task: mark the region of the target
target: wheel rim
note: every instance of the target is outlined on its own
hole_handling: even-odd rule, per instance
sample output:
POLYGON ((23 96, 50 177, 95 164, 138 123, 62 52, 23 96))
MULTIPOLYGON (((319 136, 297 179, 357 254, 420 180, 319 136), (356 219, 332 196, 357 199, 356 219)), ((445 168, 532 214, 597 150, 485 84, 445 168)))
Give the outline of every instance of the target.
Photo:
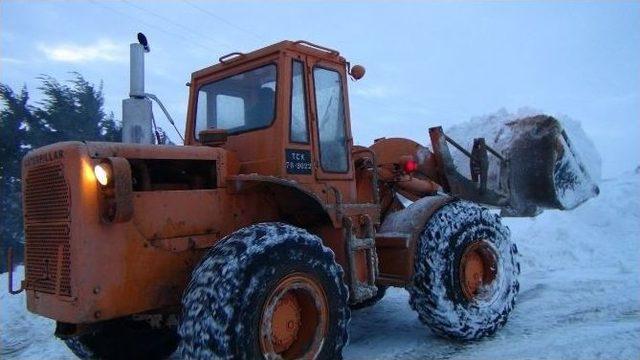
POLYGON ((306 274, 294 273, 283 278, 271 292, 268 296, 262 311, 260 325, 260 345, 263 355, 268 359, 313 359, 318 355, 327 332, 328 304, 324 291, 317 281, 306 274))
POLYGON ((496 279, 497 271, 497 257, 491 245, 485 240, 479 240, 468 245, 465 249, 461 257, 459 268, 460 282, 463 295, 467 300, 477 300, 491 297, 491 291, 487 291, 496 279))

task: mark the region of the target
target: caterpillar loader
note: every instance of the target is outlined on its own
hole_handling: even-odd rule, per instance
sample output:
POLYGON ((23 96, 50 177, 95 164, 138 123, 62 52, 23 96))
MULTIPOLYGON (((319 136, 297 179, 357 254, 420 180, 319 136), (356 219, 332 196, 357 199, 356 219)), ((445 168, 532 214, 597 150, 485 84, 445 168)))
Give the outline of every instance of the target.
POLYGON ((25 242, 25 279, 13 293, 25 291, 28 311, 57 321, 55 333, 80 358, 164 358, 178 351, 179 358, 310 359, 339 359, 348 338, 348 325, 352 310, 371 305, 380 300, 389 286, 407 288, 411 306, 436 334, 467 341, 492 334, 505 324, 519 290, 517 249, 497 212, 505 216, 534 216, 544 209, 571 209, 597 194, 597 189, 556 118, 540 115, 508 124, 513 140, 503 149, 494 149, 488 140, 477 138, 472 149, 466 149, 436 126, 415 133, 420 142, 399 138, 380 138, 369 146, 354 145, 348 99, 348 79, 359 80, 365 73, 363 66, 353 66, 336 50, 304 41, 283 41, 249 53, 234 53, 221 57, 218 63, 191 74, 184 146, 152 145, 151 94, 144 93, 143 57, 148 45, 143 36, 138 44, 132 44, 131 95, 124 102, 124 143, 74 141, 57 143, 30 151, 22 161, 25 242), (469 177, 453 164, 453 151, 468 157, 469 177))

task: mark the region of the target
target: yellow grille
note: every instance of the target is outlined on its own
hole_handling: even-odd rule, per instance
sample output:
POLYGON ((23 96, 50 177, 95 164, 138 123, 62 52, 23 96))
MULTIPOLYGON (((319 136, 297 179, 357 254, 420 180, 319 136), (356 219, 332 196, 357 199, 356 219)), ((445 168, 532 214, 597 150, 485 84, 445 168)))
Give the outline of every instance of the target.
POLYGON ((70 257, 70 197, 68 185, 64 177, 63 164, 59 163, 50 163, 41 165, 28 169, 25 181, 24 202, 26 250, 26 278, 29 288, 46 293, 55 294, 59 285, 59 295, 71 296, 70 257), (59 272, 58 266, 59 262, 62 266, 59 272), (58 273, 61 277, 58 283, 58 273))
POLYGON ((69 217, 69 189, 64 177, 62 164, 59 163, 55 164, 47 164, 34 167, 28 170, 26 181, 25 194, 25 217, 27 222, 41 222, 68 221, 69 217))

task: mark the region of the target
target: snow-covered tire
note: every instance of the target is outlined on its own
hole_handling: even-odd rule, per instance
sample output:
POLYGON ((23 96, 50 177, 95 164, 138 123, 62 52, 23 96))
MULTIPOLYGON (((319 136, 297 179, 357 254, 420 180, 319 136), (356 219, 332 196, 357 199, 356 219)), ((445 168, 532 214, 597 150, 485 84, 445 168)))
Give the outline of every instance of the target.
MULTIPOLYGON (((264 325, 264 316, 275 316, 276 310, 268 306, 283 283, 293 276, 301 276, 313 280, 324 295, 326 327, 317 326, 312 329, 325 328, 323 339, 309 343, 308 348, 316 347, 316 359, 339 359, 348 338, 347 328, 350 317, 348 302, 348 290, 343 281, 343 270, 335 261, 334 253, 322 244, 319 238, 302 229, 280 223, 261 223, 238 230, 225 238, 208 252, 194 271, 190 282, 183 296, 183 315, 179 329, 181 340, 179 354, 182 359, 260 359, 266 356, 261 339, 267 339, 263 328, 271 328, 264 325)), ((297 325, 307 327, 312 320, 305 319, 304 312, 297 325)), ((291 347, 281 354, 283 358, 289 358, 287 351, 295 347, 291 347)), ((298 334, 293 340, 295 345, 302 336, 298 334)))
POLYGON ((371 298, 355 304, 350 305, 351 309, 356 310, 367 308, 372 306, 376 304, 385 296, 387 288, 386 286, 377 286, 378 290, 375 296, 371 298))
POLYGON ((83 344, 80 340, 78 335, 78 337, 69 338, 64 340, 65 345, 80 359, 93 359, 97 357, 92 350, 83 344))
POLYGON ((130 319, 118 319, 105 322, 96 326, 93 331, 63 340, 68 347, 79 359, 164 359, 171 355, 177 348, 179 340, 175 327, 171 328, 153 328, 147 323, 143 321, 134 321, 130 319))
POLYGON ((410 296, 410 305, 418 314, 421 321, 427 325, 437 334, 445 337, 463 340, 477 339, 492 334, 505 324, 510 313, 514 306, 519 287, 517 278, 520 272, 516 246, 510 240, 510 230, 501 224, 499 216, 473 203, 465 201, 457 201, 444 206, 432 215, 420 237, 415 256, 414 275, 408 289, 410 296), (481 245, 483 253, 475 256, 488 256, 486 262, 492 264, 490 268, 481 267, 487 275, 487 285, 477 287, 474 295, 470 296, 465 276, 462 258, 481 245))

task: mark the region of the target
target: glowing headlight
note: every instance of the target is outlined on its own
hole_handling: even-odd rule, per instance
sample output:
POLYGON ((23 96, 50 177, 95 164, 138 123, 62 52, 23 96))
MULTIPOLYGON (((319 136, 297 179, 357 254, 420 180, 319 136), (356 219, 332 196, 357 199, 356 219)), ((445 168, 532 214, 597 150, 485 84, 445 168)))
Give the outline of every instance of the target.
POLYGON ((111 172, 109 165, 102 163, 104 164, 99 164, 94 167, 94 173, 97 180, 102 186, 105 186, 110 182, 111 172))

